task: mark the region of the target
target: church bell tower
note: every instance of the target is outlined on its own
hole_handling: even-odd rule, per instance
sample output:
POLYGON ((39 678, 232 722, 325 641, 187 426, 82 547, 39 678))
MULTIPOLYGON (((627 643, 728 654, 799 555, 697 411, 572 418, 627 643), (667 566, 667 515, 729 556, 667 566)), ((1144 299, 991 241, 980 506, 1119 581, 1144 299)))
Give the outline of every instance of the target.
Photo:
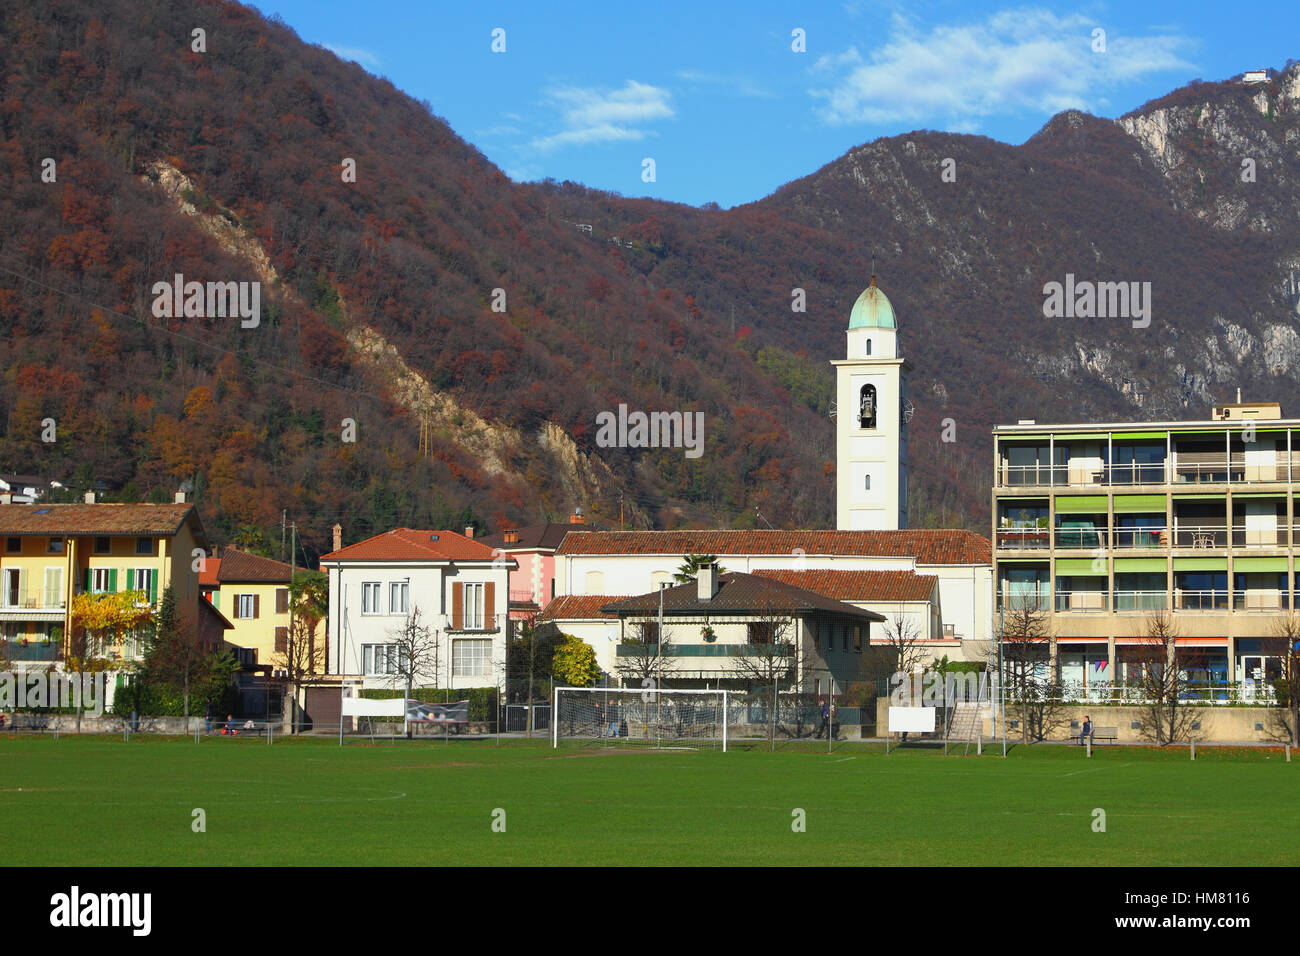
POLYGON ((836 368, 837 524, 838 530, 894 530, 907 528, 907 423, 912 409, 907 399, 907 376, 911 367, 899 354, 896 317, 890 301, 877 286, 875 274, 852 308, 847 335, 847 358, 831 362, 836 368))

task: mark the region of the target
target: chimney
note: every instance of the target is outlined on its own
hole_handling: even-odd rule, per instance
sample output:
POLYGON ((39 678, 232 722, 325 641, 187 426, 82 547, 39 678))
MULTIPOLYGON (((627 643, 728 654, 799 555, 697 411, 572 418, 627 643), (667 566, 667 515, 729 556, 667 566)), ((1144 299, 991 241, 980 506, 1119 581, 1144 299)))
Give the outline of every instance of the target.
POLYGON ((518 530, 514 529, 504 531, 503 539, 505 544, 517 544, 519 540, 519 535, 518 530))
POLYGON ((473 526, 466 526, 464 530, 464 535, 466 538, 473 539, 475 531, 473 526))
POLYGON ((84 496, 84 502, 87 504, 95 504, 96 500, 95 491, 87 491, 84 496))
POLYGON ((718 579, 717 566, 715 562, 699 567, 697 574, 697 595, 699 602, 710 601, 718 592, 718 579))
POLYGON ((580 506, 574 509, 569 518, 569 524, 585 524, 585 517, 580 506))
POLYGON ((178 490, 174 496, 174 502, 178 504, 182 504, 186 503, 187 497, 185 490, 178 490))
POLYGON ((1236 390, 1236 404, 1242 404, 1242 400, 1241 389, 1239 386, 1236 390))
POLYGON ((335 523, 332 528, 332 550, 335 551, 341 550, 342 546, 342 528, 340 524, 335 523))

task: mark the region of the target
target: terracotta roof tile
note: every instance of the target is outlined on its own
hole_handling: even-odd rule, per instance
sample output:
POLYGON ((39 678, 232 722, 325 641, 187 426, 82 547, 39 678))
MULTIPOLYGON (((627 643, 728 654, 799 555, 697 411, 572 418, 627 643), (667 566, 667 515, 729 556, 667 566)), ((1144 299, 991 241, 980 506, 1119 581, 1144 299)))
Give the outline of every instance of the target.
POLYGON ((917 529, 900 531, 766 530, 633 531, 569 532, 556 553, 563 555, 635 554, 653 555, 713 554, 723 558, 728 555, 792 555, 800 548, 807 555, 914 557, 919 565, 962 565, 991 564, 991 548, 988 538, 971 531, 917 529))
POLYGON ((219 570, 221 562, 219 558, 207 558, 204 562, 198 576, 198 580, 200 588, 215 588, 219 587, 219 570))
POLYGON ((875 612, 853 606, 800 587, 770 578, 729 571, 718 576, 718 592, 708 601, 699 600, 697 582, 693 581, 666 589, 608 603, 603 610, 630 615, 643 615, 659 610, 661 592, 664 614, 693 614, 706 613, 759 614, 763 613, 818 612, 837 614, 883 622, 884 617, 875 612))
MULTIPOLYGON (((490 561, 494 558, 493 550, 482 543, 453 532, 444 530, 420 530, 399 528, 344 547, 321 557, 321 562, 352 561, 490 561)), ((509 560, 507 567, 514 567, 514 562, 509 560)))
POLYGON ((761 569, 755 572, 758 576, 767 577, 810 590, 834 599, 847 602, 917 602, 931 600, 938 576, 917 574, 911 570, 816 570, 804 571, 761 569))
POLYGON ((627 600, 631 596, 607 595, 566 595, 557 597, 550 602, 541 614, 541 620, 602 619, 617 620, 617 614, 603 612, 599 609, 606 604, 627 600))
POLYGON ((218 582, 256 582, 288 584, 291 580, 292 570, 291 564, 233 549, 227 549, 221 552, 221 557, 216 563, 220 566, 217 575, 218 582))
POLYGON ((117 503, 75 504, 35 504, 0 504, 0 535, 116 535, 169 536, 177 532, 194 510, 193 504, 121 504, 117 503))

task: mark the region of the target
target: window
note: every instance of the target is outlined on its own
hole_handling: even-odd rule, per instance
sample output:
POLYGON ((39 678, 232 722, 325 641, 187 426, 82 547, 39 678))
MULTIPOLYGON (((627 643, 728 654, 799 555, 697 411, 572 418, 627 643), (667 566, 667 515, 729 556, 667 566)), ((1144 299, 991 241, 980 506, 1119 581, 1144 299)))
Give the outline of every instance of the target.
POLYGON ((254 594, 235 594, 235 617, 238 619, 256 619, 258 616, 259 605, 258 596, 254 594))
POLYGON ((381 600, 381 582, 363 582, 362 587, 362 615, 382 614, 381 600))
POLYGON ((766 621, 764 622, 748 622, 747 627, 747 643, 755 645, 764 645, 772 643, 777 627, 776 622, 766 621))
POLYGON ((274 628, 274 648, 276 653, 286 653, 288 649, 288 628, 282 626, 274 628))
POLYGON ((389 614, 409 614, 409 583, 404 581, 390 583, 389 614))
POLYGON ((865 354, 869 357, 872 353, 872 341, 869 337, 865 341, 865 354))
POLYGON ((3 576, 3 607, 21 607, 23 598, 21 593, 22 587, 22 573, 19 568, 4 569, 3 576))
POLYGON ((61 607, 63 603, 63 567, 45 567, 44 572, 44 587, 42 607, 49 608, 61 607))
POLYGON ((865 476, 865 490, 870 491, 871 489, 871 477, 869 474, 865 476))
POLYGON ((289 588, 277 588, 275 591, 275 613, 280 614, 288 613, 289 609, 289 588))
POLYGON ((93 546, 93 553, 99 555, 106 555, 111 553, 111 539, 106 536, 95 536, 93 546))
POLYGON ((135 551, 136 555, 150 555, 154 554, 155 543, 153 537, 137 537, 135 551))
POLYGON ((62 538, 51 537, 47 543, 47 554, 63 554, 65 542, 62 538))
POLYGON ((876 429, 877 409, 877 393, 874 385, 868 384, 862 387, 860 391, 860 404, 858 417, 862 429, 876 429))
POLYGON ((91 569, 90 576, 90 589, 92 593, 110 593, 113 589, 113 573, 112 569, 102 568, 91 569))
POLYGON ((363 644, 362 649, 362 659, 363 669, 366 674, 384 676, 398 674, 397 668, 398 656, 394 647, 388 644, 363 644))
POLYGON ((484 585, 480 583, 465 583, 464 588, 464 629, 469 630, 477 630, 484 628, 483 610, 484 585))
POLYGON ((6 540, 6 551, 9 553, 21 553, 22 547, 22 539, 19 537, 8 537, 6 540))
POLYGON ((157 580, 157 569, 145 568, 138 568, 132 572, 128 572, 128 589, 144 592, 146 602, 152 602, 155 595, 157 580))
POLYGON ((853 626, 853 636, 854 650, 858 653, 862 653, 862 643, 861 626, 853 626))
POLYGON ((452 677, 482 677, 491 675, 491 640, 477 639, 461 639, 452 641, 452 677))

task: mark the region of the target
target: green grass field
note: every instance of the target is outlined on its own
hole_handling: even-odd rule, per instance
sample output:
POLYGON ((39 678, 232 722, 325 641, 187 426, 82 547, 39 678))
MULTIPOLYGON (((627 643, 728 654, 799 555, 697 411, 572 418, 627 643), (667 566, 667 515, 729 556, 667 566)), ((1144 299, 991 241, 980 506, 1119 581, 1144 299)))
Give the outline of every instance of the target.
POLYGON ((1288 765, 1280 753, 1201 749, 1192 763, 1185 749, 1098 748, 1090 761, 1077 747, 1015 747, 1009 756, 959 757, 929 750, 893 753, 847 744, 834 754, 749 751, 651 752, 551 748, 543 743, 466 741, 369 746, 303 739, 266 744, 263 740, 65 737, 0 737, 0 834, 12 863, 32 865, 237 865, 764 864, 827 865, 1293 865, 1300 856, 1300 815, 1296 814, 1300 761, 1288 765), (206 833, 191 831, 193 809, 206 811, 206 833), (793 809, 806 810, 806 832, 792 832, 793 809), (1092 832, 1094 807, 1106 812, 1106 833, 1092 832), (492 832, 492 813, 504 809, 506 832, 492 832))

